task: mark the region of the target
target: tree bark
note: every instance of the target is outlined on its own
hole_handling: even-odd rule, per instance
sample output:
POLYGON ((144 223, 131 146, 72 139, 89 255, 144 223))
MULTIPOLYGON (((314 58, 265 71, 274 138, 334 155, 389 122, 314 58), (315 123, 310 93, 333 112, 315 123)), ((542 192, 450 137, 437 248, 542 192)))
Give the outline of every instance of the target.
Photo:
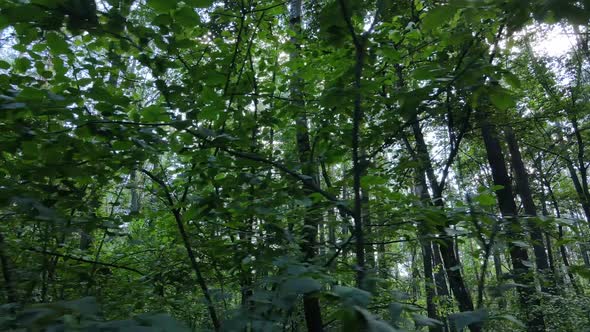
MULTIPOLYGON (((313 163, 310 143, 308 121, 305 109, 303 90, 303 82, 296 72, 291 78, 290 85, 290 92, 293 106, 297 107, 296 124, 296 139, 299 158, 304 174, 310 178, 307 181, 318 183, 317 170, 313 163)), ((310 263, 316 255, 316 241, 318 226, 318 217, 308 210, 305 214, 303 222, 303 242, 302 247, 305 261, 310 263)), ((313 332, 320 332, 324 330, 322 321, 321 308, 318 297, 313 294, 304 294, 303 300, 304 314, 308 331, 313 332)), ((294 48, 290 55, 290 61, 298 61, 300 57, 300 43, 299 38, 302 28, 301 26, 302 6, 301 0, 290 0, 289 25, 294 33, 290 40, 294 48)), ((313 193, 304 185, 303 192, 307 195, 313 193)))
POLYGON ((537 211, 534 202, 527 173, 525 167, 520 150, 519 145, 512 128, 508 126, 504 130, 510 154, 510 158, 516 181, 516 188, 522 202, 526 216, 535 256, 536 267, 541 277, 541 287, 544 292, 554 291, 555 289, 551 274, 548 257, 544 243, 542 231, 531 217, 537 217, 537 211))
MULTIPOLYGON (((460 268, 460 263, 455 251, 453 240, 444 233, 444 226, 438 229, 442 236, 440 250, 445 269, 449 282, 450 287, 461 311, 473 311, 474 307, 472 298, 467 288, 462 274, 460 268)), ((427 147, 418 118, 414 117, 412 121, 412 128, 416 145, 416 153, 421 171, 427 175, 430 186, 433 192, 433 197, 432 201, 434 205, 442 209, 444 206, 444 201, 442 195, 442 189, 437 181, 427 147)), ((482 327, 478 324, 470 324, 469 328, 471 332, 480 332, 482 327)))
MULTIPOLYGON (((433 276, 433 260, 432 241, 425 239, 430 236, 427 225, 424 220, 419 220, 420 226, 419 225, 421 239, 420 241, 421 245, 424 275, 424 285, 426 298, 428 318, 440 320, 434 300, 436 293, 436 285, 433 276)), ((414 189, 415 195, 420 198, 420 205, 425 204, 430 204, 431 199, 428 191, 424 175, 419 166, 415 171, 415 184, 414 189)), ((442 332, 442 326, 437 325, 429 326, 429 332, 442 332)))
MULTIPOLYGON (((503 216, 509 224, 508 228, 508 233, 509 239, 514 240, 522 238, 522 229, 517 217, 517 207, 515 203, 510 180, 506 166, 504 157, 498 137, 495 130, 488 121, 487 114, 480 110, 478 116, 487 157, 492 173, 494 185, 501 186, 501 188, 496 190, 496 196, 499 208, 503 216)), ((510 258, 512 262, 514 281, 520 284, 526 285, 526 287, 519 287, 518 291, 521 308, 527 311, 527 331, 532 332, 539 332, 545 330, 543 315, 530 310, 531 306, 539 306, 539 301, 535 296, 535 285, 528 266, 528 255, 527 250, 510 242, 509 247, 510 258)))
POLYGON ((566 165, 570 174, 570 178, 571 178, 578 197, 586 218, 586 221, 590 223, 590 204, 585 197, 586 195, 575 168, 571 161, 566 161, 566 165))
POLYGON ((18 298, 15 283, 14 285, 13 268, 10 259, 6 254, 5 242, 3 234, 0 233, 0 263, 2 266, 2 272, 4 280, 4 285, 6 293, 7 299, 7 303, 14 303, 18 302, 18 298))
POLYGON ((449 292, 447 284, 446 275, 444 268, 444 265, 442 259, 440 246, 436 243, 432 243, 433 251, 433 263, 435 271, 435 278, 437 293, 437 295, 445 297, 449 295, 449 292))

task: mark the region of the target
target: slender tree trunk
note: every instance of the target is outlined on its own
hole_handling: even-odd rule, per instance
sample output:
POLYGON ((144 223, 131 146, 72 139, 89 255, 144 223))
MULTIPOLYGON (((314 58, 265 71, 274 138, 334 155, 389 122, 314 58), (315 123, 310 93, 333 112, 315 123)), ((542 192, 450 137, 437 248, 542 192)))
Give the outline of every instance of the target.
POLYGON ((433 263, 435 271, 435 280, 436 284, 437 294, 439 296, 445 297, 449 295, 449 292, 446 279, 446 274, 444 269, 444 265, 442 259, 440 247, 438 243, 432 243, 433 249, 433 263))
MULTIPOLYGON (((433 276, 433 259, 432 242, 426 238, 430 236, 427 225, 424 220, 420 220, 420 230, 422 255, 424 274, 424 285, 426 298, 428 318, 440 320, 434 300, 436 293, 436 285, 433 276)), ((418 167, 415 171, 415 177, 416 183, 414 189, 415 195, 420 198, 420 204, 430 204, 431 199, 426 184, 426 180, 422 171, 418 167)), ((442 332, 442 327, 438 325, 428 327, 430 332, 442 332)))
POLYGON ((364 118, 362 87, 362 79, 366 53, 366 35, 355 33, 355 28, 352 22, 352 18, 346 1, 340 0, 339 5, 342 16, 346 22, 347 27, 355 49, 354 74, 354 97, 352 121, 352 160, 354 205, 353 211, 356 263, 356 286, 365 290, 367 286, 365 282, 366 273, 365 240, 363 217, 363 209, 361 189, 361 178, 366 170, 367 164, 366 156, 362 153, 363 149, 361 142, 361 129, 364 118))
MULTIPOLYGON (((500 284, 504 282, 505 280, 502 268, 502 258, 500 253, 498 249, 493 249, 493 255, 492 253, 493 258, 495 275, 497 283, 500 284)), ((503 297, 498 300, 498 305, 500 309, 504 309, 506 306, 506 301, 503 297)))
MULTIPOLYGON (((423 240, 421 244, 424 272, 424 280, 428 317, 433 319, 440 320, 434 300, 436 295, 435 288, 435 284, 433 278, 433 271, 432 264, 433 254, 431 244, 431 242, 427 240, 423 240)), ((442 326, 438 325, 429 326, 429 332, 443 332, 442 326)))
POLYGON ((576 170, 572 162, 566 160, 566 164, 575 189, 586 218, 586 221, 590 222, 590 203, 586 201, 584 190, 579 178, 576 172, 576 170))
MULTIPOLYGON (((317 182, 317 170, 312 160, 311 149, 309 134, 308 121, 305 108, 303 90, 303 82, 296 72, 291 79, 290 86, 291 99, 295 100, 291 103, 297 108, 296 125, 296 135, 299 158, 304 173, 311 179, 307 181, 317 182)), ((311 262, 316 255, 316 241, 318 225, 318 216, 308 210, 305 214, 304 218, 303 237, 304 242, 302 246, 304 257, 307 262, 311 262)), ((305 319, 308 331, 313 332, 319 332, 323 331, 323 326, 320 303, 318 297, 313 294, 304 294, 303 302, 305 319)), ((302 5, 301 0, 290 0, 290 28, 295 32, 290 41, 294 45, 294 50, 290 55, 291 61, 298 61, 300 57, 299 51, 300 47, 299 36, 301 32, 301 21, 302 5)), ((309 190, 305 189, 309 186, 304 186, 304 193, 310 194, 309 190)))
MULTIPOLYGON (((460 262, 458 256, 455 251, 453 239, 445 234, 444 230, 445 226, 438 229, 442 236, 441 240, 442 244, 440 250, 445 269, 451 289, 461 311, 473 311, 474 307, 472 298, 466 286, 460 267, 460 262)), ((427 147, 418 119, 415 117, 412 121, 412 128, 416 145, 416 154, 419 159, 418 163, 423 171, 427 175, 433 194, 433 204, 443 209, 444 205, 441 189, 436 178, 427 147)), ((477 324, 470 324, 469 328, 471 332, 477 332, 481 331, 481 326, 477 324)))
MULTIPOLYGON (((547 194, 552 205, 555 213, 556 218, 561 218, 561 213, 560 208, 554 193, 550 182, 545 176, 542 169, 539 163, 538 169, 542 187, 547 189, 547 194)), ((564 265, 567 275, 574 290, 579 294, 580 290, 576 282, 576 280, 573 274, 569 268, 570 265, 566 246, 564 244, 560 244, 559 247, 560 256, 564 265)), ((558 240, 561 240, 563 237, 563 226, 558 224, 558 240)), ((544 190, 543 191, 543 195, 545 195, 544 190)))
MULTIPOLYGON (((510 239, 515 240, 522 238, 522 228, 519 223, 517 216, 517 207, 514 201, 511 184, 500 143, 494 129, 489 123, 487 119, 487 115, 480 111, 479 114, 479 122, 488 160, 492 173, 494 185, 498 185, 503 188, 496 190, 496 194, 498 205, 503 216, 509 224, 508 228, 508 235, 510 239)), ((539 301, 535 295, 535 285, 528 266, 528 254, 525 248, 516 245, 510 241, 509 248, 510 257, 512 262, 514 278, 516 282, 528 286, 518 288, 520 303, 522 308, 527 311, 527 331, 532 332, 545 331, 543 316, 531 310, 530 307, 538 307, 539 301)))
POLYGON ((200 287, 206 302, 207 307, 214 329, 216 332, 221 330, 221 325, 208 287, 201 271, 201 268, 194 253, 187 233, 186 232, 182 215, 178 209, 173 209, 172 211, 180 233, 192 267, 195 273, 199 287, 200 287))
MULTIPOLYGON (((568 254, 566 246, 561 243, 559 247, 562 260, 566 270, 572 286, 577 293, 581 293, 581 290, 577 283, 576 279, 574 275, 570 270, 569 254, 568 254)), ((561 219, 561 213, 560 208, 551 186, 550 182, 545 180, 545 186, 547 187, 548 193, 551 199, 552 204, 554 208, 556 217, 561 219)), ((563 225, 558 225, 558 240, 562 240, 564 235, 563 225)))
MULTIPOLYGON (((590 223, 590 204, 586 201, 583 187, 576 172, 574 165, 571 161, 566 161, 566 164, 575 189, 586 218, 586 221, 590 223)), ((590 266, 590 258, 588 255, 587 243, 583 242, 580 245, 581 254, 584 260, 584 264, 587 266, 590 266)))
MULTIPOLYGON (((480 262, 479 261, 474 259, 474 262, 473 267, 476 280, 480 280, 480 273, 479 268, 478 266, 480 262)), ((473 241, 471 240, 469 240, 469 245, 471 253, 472 256, 475 257, 476 252, 473 245, 473 241)), ((478 289, 478 294, 481 292, 483 294, 483 286, 481 286, 482 289, 478 289)), ((482 272, 482 276, 485 272, 485 269, 482 269, 481 274, 482 272)))
POLYGON ((414 246, 412 247, 410 265, 411 265, 412 287, 412 299, 417 302, 420 295, 420 289, 418 280, 420 280, 421 279, 419 271, 419 269, 417 261, 417 248, 414 246))
MULTIPOLYGON (((549 265, 553 275, 553 279, 556 285, 557 289, 562 282, 563 281, 560 276, 561 275, 556 264, 555 259, 550 233, 545 232, 545 237, 547 252, 549 260, 549 265)), ((540 186, 540 198, 542 211, 542 215, 545 217, 550 216, 547 208, 547 197, 545 192, 545 188, 541 174, 543 172, 539 170, 539 173, 541 178, 539 182, 540 186)), ((537 164, 537 168, 540 169, 541 166, 537 164)))
MULTIPOLYGON (((371 240, 373 239, 371 222, 370 199, 370 195, 368 187, 361 187, 362 216, 362 220, 363 222, 365 235, 369 242, 375 242, 371 240)), ((376 266, 375 247, 371 244, 367 244, 365 247, 365 253, 367 257, 367 267, 372 270, 374 270, 376 266)), ((363 147, 361 150, 362 161, 361 162, 364 166, 367 162, 364 156, 366 156, 365 150, 363 147)), ((366 167, 363 167, 363 171, 361 175, 361 178, 367 175, 366 167)))
POLYGON ((382 243, 378 245, 378 259, 379 275, 381 278, 386 279, 390 277, 389 268, 386 255, 386 244, 382 243))
MULTIPOLYGON (((560 250, 561 257, 571 284, 573 288, 577 294, 581 294, 582 293, 581 289, 577 283, 573 273, 570 270, 570 266, 569 257, 566 246, 562 244, 559 248, 560 250)), ((562 241, 564 233, 563 228, 560 224, 558 227, 558 239, 562 241)))
POLYGON ((555 289, 549 265, 549 260, 544 243, 542 230, 538 227, 534 220, 529 219, 537 216, 536 207, 534 203, 527 174, 520 150, 518 142, 511 127, 507 127, 505 130, 506 141, 510 152, 510 157, 512 166, 516 180, 516 188, 524 207, 530 234, 533 245, 533 249, 535 256, 536 267, 541 277, 541 287, 544 292, 554 291, 555 289))
POLYGON ((6 248, 4 237, 2 233, 0 233, 0 263, 1 265, 7 299, 7 303, 14 303, 18 302, 18 298, 14 281, 13 272, 13 268, 9 258, 6 253, 6 248))
MULTIPOLYGON (((581 183, 580 184, 580 190, 579 194, 586 218, 586 222, 590 223, 590 193, 588 181, 588 169, 587 162, 585 155, 585 143, 583 139, 582 134, 579 128, 578 119, 572 111, 569 111, 569 119, 571 123, 577 143, 578 151, 577 155, 578 169, 580 176, 581 183)), ((572 101, 572 110, 576 108, 574 95, 572 89, 571 103, 572 101)))

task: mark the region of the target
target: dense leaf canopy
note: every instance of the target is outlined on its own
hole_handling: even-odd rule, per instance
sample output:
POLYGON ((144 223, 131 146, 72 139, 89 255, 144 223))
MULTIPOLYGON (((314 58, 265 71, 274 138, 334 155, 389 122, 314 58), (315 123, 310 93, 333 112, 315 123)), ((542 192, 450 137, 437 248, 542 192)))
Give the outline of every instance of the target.
POLYGON ((580 331, 590 325, 590 237, 589 143, 590 139, 590 1, 561 0, 182 0, 0 0, 0 299, 0 330, 19 331, 424 331, 580 331), (551 35, 570 42, 568 49, 541 51, 551 35))

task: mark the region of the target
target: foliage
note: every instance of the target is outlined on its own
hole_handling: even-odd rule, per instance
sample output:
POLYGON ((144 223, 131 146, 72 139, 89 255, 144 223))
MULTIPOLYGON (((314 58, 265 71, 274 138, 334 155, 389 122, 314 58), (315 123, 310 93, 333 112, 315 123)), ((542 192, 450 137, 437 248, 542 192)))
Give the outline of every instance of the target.
POLYGON ((0 320, 1 329, 59 330, 222 331, 415 331, 486 330, 571 331, 587 326, 590 200, 587 170, 590 109, 588 30, 590 11, 585 1, 401 1, 142 0, 0 0, 0 256, 3 311, 0 320), (574 36, 575 45, 561 58, 552 58, 533 50, 546 29, 561 28, 574 36))

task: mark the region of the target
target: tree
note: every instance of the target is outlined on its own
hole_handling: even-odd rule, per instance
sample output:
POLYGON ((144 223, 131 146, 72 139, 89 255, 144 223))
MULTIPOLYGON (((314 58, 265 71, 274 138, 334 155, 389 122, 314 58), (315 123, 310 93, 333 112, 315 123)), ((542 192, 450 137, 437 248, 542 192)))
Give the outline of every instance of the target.
POLYGON ((0 132, 0 266, 0 296, 9 305, 0 307, 0 329, 111 329, 247 331, 414 331, 577 330, 587 325, 588 223, 579 221, 587 213, 588 53, 587 23, 590 19, 584 3, 571 1, 347 1, 163 1, 106 0, 102 1, 0 0, 0 132), (577 37, 576 47, 561 61, 554 61, 513 43, 536 35, 533 30, 563 25, 577 37), (144 314, 163 311, 174 317, 144 314), (487 268, 493 259, 495 275, 487 268))

